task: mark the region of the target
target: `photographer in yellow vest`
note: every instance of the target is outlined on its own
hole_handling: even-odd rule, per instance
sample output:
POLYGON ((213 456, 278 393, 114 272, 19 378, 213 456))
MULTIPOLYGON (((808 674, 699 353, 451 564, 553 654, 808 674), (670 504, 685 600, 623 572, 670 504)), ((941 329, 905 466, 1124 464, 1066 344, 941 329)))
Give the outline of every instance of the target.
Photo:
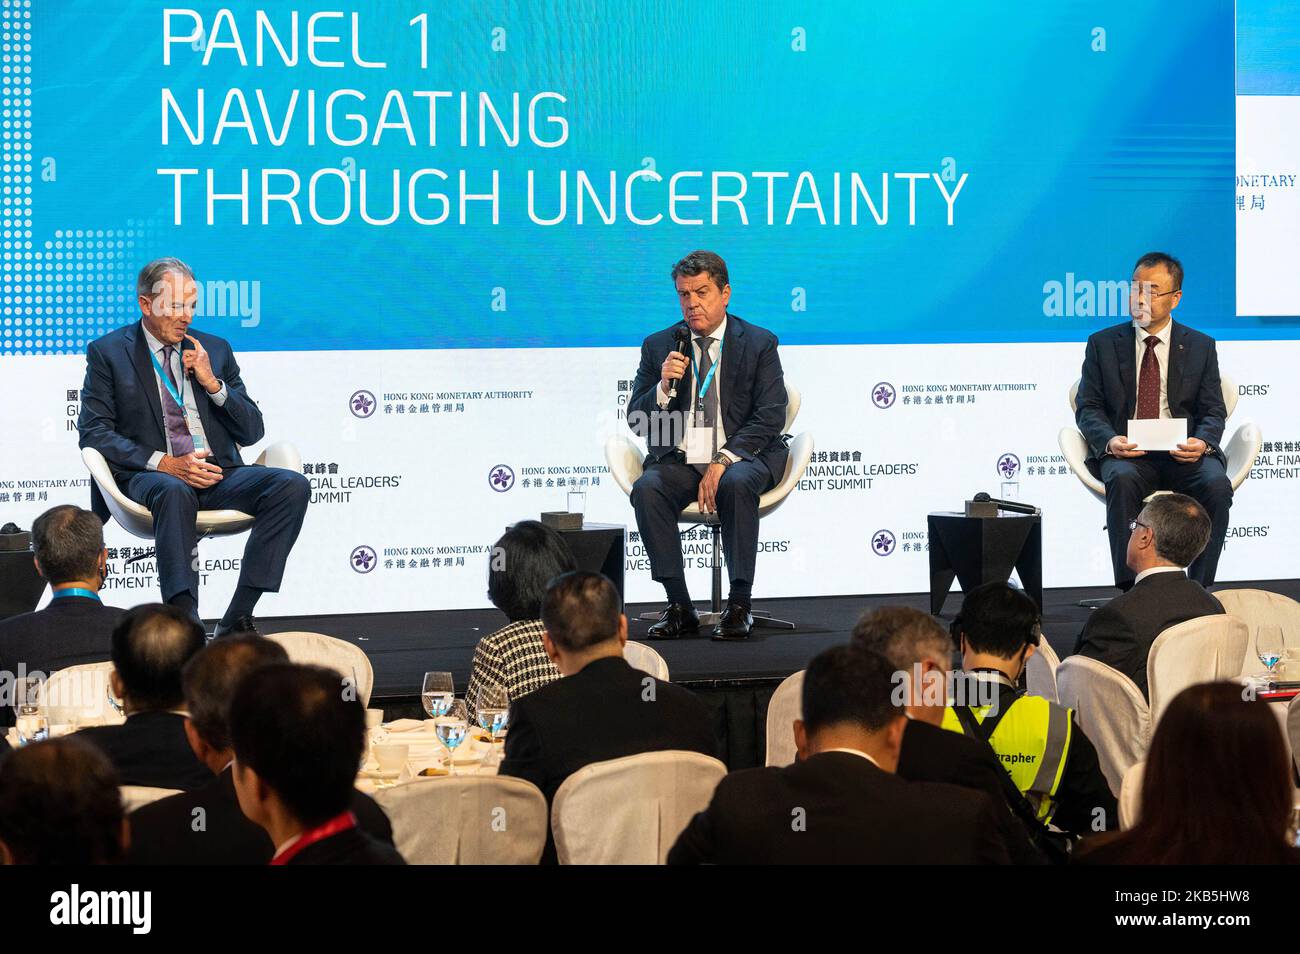
POLYGON ((1077 835, 1118 827, 1116 800, 1102 774, 1095 748, 1080 729, 1071 710, 1018 688, 1028 658, 1034 653, 1041 637, 1038 608, 1029 596, 1005 583, 988 583, 967 593, 951 631, 961 653, 965 679, 957 682, 954 702, 944 714, 943 727, 988 741, 1017 788, 1031 804, 1040 822, 1077 835))

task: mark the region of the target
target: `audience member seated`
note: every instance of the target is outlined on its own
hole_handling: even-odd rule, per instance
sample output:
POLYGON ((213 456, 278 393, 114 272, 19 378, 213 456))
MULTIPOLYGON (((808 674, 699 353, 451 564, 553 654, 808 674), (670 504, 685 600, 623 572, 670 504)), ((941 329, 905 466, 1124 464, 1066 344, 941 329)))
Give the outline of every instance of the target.
POLYGON ((1074 652, 1106 664, 1132 679, 1144 696, 1148 697, 1147 662, 1153 641, 1167 628, 1190 619, 1224 613, 1223 607, 1200 583, 1187 577, 1187 569, 1206 547, 1211 535, 1211 521, 1203 506, 1193 498, 1180 494, 1166 494, 1152 497, 1134 521, 1128 543, 1127 564, 1137 575, 1132 588, 1091 613, 1081 633, 1074 652))
POLYGON ((1095 748, 1074 719, 1073 711, 1038 696, 1028 695, 1018 688, 1026 662, 1041 638, 1037 605, 1025 593, 1004 583, 989 583, 971 590, 964 598, 959 616, 953 623, 968 680, 957 688, 963 692, 944 716, 943 727, 988 741, 1018 789, 1031 802, 1041 822, 1078 836, 1117 827, 1117 803, 1102 773, 1095 748))
POLYGON ((466 704, 471 722, 475 721, 479 690, 486 682, 505 688, 513 701, 560 678, 560 674, 542 646, 541 604, 549 581, 562 574, 576 569, 576 563, 567 543, 558 532, 537 521, 521 521, 508 529, 491 550, 488 583, 488 596, 493 605, 507 616, 509 624, 483 637, 476 646, 466 696, 466 704))
POLYGON ((76 738, 66 737, 33 743, 12 752, 0 765, 0 861, 7 865, 79 865, 120 863, 128 834, 116 775, 108 759, 98 749, 76 738))
MULTIPOLYGON (((907 716, 896 773, 908 781, 943 782, 985 792, 1002 811, 997 812, 999 827, 1013 864, 1042 864, 1046 859, 1030 837, 1043 837, 1042 827, 1032 817, 1018 820, 1014 806, 1007 801, 1009 779, 988 742, 942 729, 942 723, 947 705, 953 650, 950 634, 928 614, 914 608, 895 606, 864 613, 853 630, 853 644, 885 657, 895 669, 895 702, 902 702, 907 716), (900 700, 897 696, 901 689, 906 695, 900 700)), ((1024 801, 1016 794, 1016 803, 1024 801)))
POLYGON ((827 650, 811 661, 804 675, 801 718, 793 727, 800 760, 791 766, 750 769, 728 774, 719 784, 707 809, 694 817, 669 853, 668 864, 716 863, 735 864, 957 864, 1005 863, 1008 859, 996 815, 1006 809, 981 792, 946 784, 908 781, 895 774, 907 720, 894 699, 894 666, 881 655, 851 644, 827 650))
POLYGON ((353 811, 356 775, 365 749, 365 713, 354 692, 345 692, 341 675, 322 667, 279 663, 254 668, 236 687, 229 709, 229 732, 234 751, 233 777, 238 803, 245 816, 265 830, 275 848, 271 865, 400 865, 405 863, 395 848, 365 832, 353 811))
MULTIPOLYGON (((53 600, 45 609, 0 621, 0 671, 17 673, 21 665, 28 672, 49 674, 69 666, 109 660, 112 629, 125 613, 121 608, 103 606, 98 593, 107 575, 107 554, 103 538, 103 524, 95 514, 71 505, 60 505, 44 512, 33 522, 32 539, 36 569, 51 585, 53 600)), ((0 713, 0 725, 12 725, 13 712, 6 705, 0 713)))
MULTIPOLYGON (((558 577, 546 592, 541 611, 545 652, 565 677, 513 702, 500 774, 524 778, 536 785, 550 802, 565 778, 588 764, 651 751, 688 750, 716 757, 718 749, 709 714, 702 702, 689 690, 651 677, 631 667, 622 656, 627 637, 627 623, 616 586, 601 574, 575 570, 558 577)), ((549 836, 543 863, 555 860, 553 840, 549 836)))
POLYGON ((1076 859, 1086 864, 1199 865, 1297 864, 1300 860, 1293 827, 1293 788, 1287 747, 1277 719, 1266 702, 1243 699, 1241 686, 1227 681, 1190 686, 1172 699, 1155 729, 1143 772, 1139 819, 1133 829, 1097 840, 1076 859))
POLYGON ((212 771, 197 759, 186 738, 181 669, 205 644, 205 635, 199 623, 183 610, 163 604, 149 604, 131 609, 112 631, 111 654, 114 670, 110 676, 111 690, 123 705, 126 721, 119 725, 97 726, 81 730, 77 736, 96 745, 107 755, 119 774, 121 785, 146 786, 190 791, 210 783, 212 771))
MULTIPOLYGON (((258 667, 290 661, 282 645, 255 635, 234 635, 214 641, 188 662, 182 675, 187 716, 185 731, 195 755, 215 774, 210 782, 199 789, 167 797, 139 808, 130 814, 131 840, 127 863, 177 865, 268 864, 275 848, 266 832, 243 815, 236 796, 231 765, 233 757, 229 726, 229 704, 240 682, 258 667), (196 816, 204 821, 196 827, 196 816)), ((353 790, 351 806, 361 828, 379 840, 392 844, 392 830, 386 815, 369 796, 353 790)))

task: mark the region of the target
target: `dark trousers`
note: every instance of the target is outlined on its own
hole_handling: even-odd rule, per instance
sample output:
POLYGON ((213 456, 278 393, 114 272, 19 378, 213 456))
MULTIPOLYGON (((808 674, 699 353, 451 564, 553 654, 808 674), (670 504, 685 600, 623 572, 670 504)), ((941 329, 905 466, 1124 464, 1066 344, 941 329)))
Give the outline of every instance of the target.
POLYGON ((309 481, 300 473, 280 468, 249 465, 224 469, 223 479, 213 486, 198 491, 176 477, 156 471, 134 473, 123 490, 129 497, 149 508, 153 516, 158 573, 164 602, 187 589, 198 603, 198 545, 195 520, 197 510, 231 509, 241 511, 256 518, 243 555, 239 584, 271 592, 279 590, 284 567, 302 525, 310 495, 309 481))
MULTIPOLYGON (((633 486, 631 496, 640 535, 650 559, 652 578, 658 581, 685 577, 678 523, 682 509, 696 500, 702 475, 691 465, 674 461, 651 463, 633 486)), ((757 460, 739 460, 727 468, 718 485, 716 503, 722 529, 722 544, 730 581, 753 584, 759 529, 758 504, 760 495, 774 484, 766 466, 757 460)))
POLYGON ((1187 495, 1200 502, 1210 516, 1211 532, 1207 547, 1188 570, 1188 576, 1208 586, 1215 581, 1217 566, 1227 529, 1233 491, 1221 457, 1207 454, 1195 463, 1180 463, 1164 452, 1150 452, 1139 458, 1119 459, 1108 456, 1102 459, 1100 469, 1106 488, 1107 525, 1112 554, 1116 585, 1125 588, 1133 582, 1135 574, 1126 564, 1127 546, 1131 532, 1129 526, 1142 509, 1144 499, 1157 490, 1167 490, 1187 495))

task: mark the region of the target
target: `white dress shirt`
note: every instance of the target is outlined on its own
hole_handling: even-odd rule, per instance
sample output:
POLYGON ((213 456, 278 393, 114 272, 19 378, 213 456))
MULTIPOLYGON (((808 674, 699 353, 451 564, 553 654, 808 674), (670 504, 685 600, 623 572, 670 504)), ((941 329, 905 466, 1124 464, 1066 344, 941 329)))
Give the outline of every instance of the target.
MULTIPOLYGON (((1168 369, 1171 334, 1173 322, 1169 320, 1160 332, 1154 333, 1159 340, 1153 349, 1158 362, 1160 375, 1159 400, 1159 417, 1166 420, 1172 417, 1168 401, 1168 369)), ((1142 362, 1147 349, 1146 340, 1153 332, 1143 328, 1134 320, 1137 382, 1140 388, 1142 362)))
POLYGON ((1184 568, 1173 566, 1155 566, 1147 569, 1136 575, 1134 584, 1140 582, 1145 578, 1160 573, 1176 572, 1181 574, 1184 573, 1184 568))
MULTIPOLYGON (((723 420, 722 405, 720 356, 727 323, 725 314, 720 324, 709 336, 714 339, 709 347, 709 353, 715 370, 709 388, 714 390, 717 398, 717 412, 715 420, 717 435, 716 446, 734 462, 740 459, 739 455, 723 448, 727 439, 723 420)), ((694 420, 695 407, 699 400, 698 389, 700 384, 699 380, 693 380, 688 408, 687 423, 694 420)), ((700 368, 702 356, 697 334, 692 331, 692 347, 695 369, 700 368)), ((657 403, 660 408, 666 408, 671 401, 661 379, 657 394, 657 403)), ((686 447, 686 437, 684 428, 682 440, 678 443, 677 448, 684 451, 686 447)))
MULTIPOLYGON (((179 346, 173 346, 171 361, 171 370, 178 387, 183 387, 182 394, 189 428, 192 434, 200 439, 203 446, 210 451, 211 447, 204 432, 194 393, 196 383, 185 374, 179 346)), ((156 357, 159 367, 164 363, 164 350, 167 346, 150 333, 142 320, 140 326, 152 354, 156 357)), ((226 384, 222 380, 220 389, 215 393, 209 394, 209 399, 218 407, 224 405, 228 395, 226 384)), ((167 387, 155 366, 154 374, 161 402, 166 400, 167 387)), ((155 451, 147 463, 147 470, 156 471, 160 462, 165 455, 160 451, 155 451)), ((164 435, 170 453, 172 447, 164 425, 164 435)))
POLYGON ((839 747, 823 750, 816 754, 823 754, 831 752, 840 752, 853 754, 865 759, 870 762, 878 768, 881 768, 876 759, 864 751, 856 749, 844 747, 839 747))

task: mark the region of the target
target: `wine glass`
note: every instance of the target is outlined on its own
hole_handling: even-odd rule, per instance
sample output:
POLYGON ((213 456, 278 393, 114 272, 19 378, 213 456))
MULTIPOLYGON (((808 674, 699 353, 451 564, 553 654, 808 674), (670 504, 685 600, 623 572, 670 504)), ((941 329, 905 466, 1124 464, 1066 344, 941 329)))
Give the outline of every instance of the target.
POLYGON ((476 713, 479 726, 490 734, 492 746, 489 751, 489 764, 494 764, 497 753, 496 744, 498 735, 506 729, 508 723, 510 702, 508 690, 504 686, 488 681, 480 687, 476 704, 476 713))
POLYGON ((433 671, 424 673, 421 695, 424 710, 433 720, 446 715, 454 701, 454 681, 451 673, 433 671))
POLYGON ((1255 650, 1260 662, 1267 668, 1270 681, 1274 678, 1277 665, 1285 653, 1285 639, 1281 625, 1271 624, 1261 624, 1256 627, 1255 634, 1255 650))
POLYGON ((436 736, 448 751, 447 761, 449 775, 455 775, 454 755, 456 750, 465 739, 468 733, 468 723, 466 707, 463 700, 454 700, 442 715, 434 717, 434 727, 436 736))
POLYGON ((15 726, 20 746, 48 738, 50 724, 41 704, 41 696, 44 680, 38 677, 23 677, 15 680, 15 699, 13 708, 15 712, 15 726))

